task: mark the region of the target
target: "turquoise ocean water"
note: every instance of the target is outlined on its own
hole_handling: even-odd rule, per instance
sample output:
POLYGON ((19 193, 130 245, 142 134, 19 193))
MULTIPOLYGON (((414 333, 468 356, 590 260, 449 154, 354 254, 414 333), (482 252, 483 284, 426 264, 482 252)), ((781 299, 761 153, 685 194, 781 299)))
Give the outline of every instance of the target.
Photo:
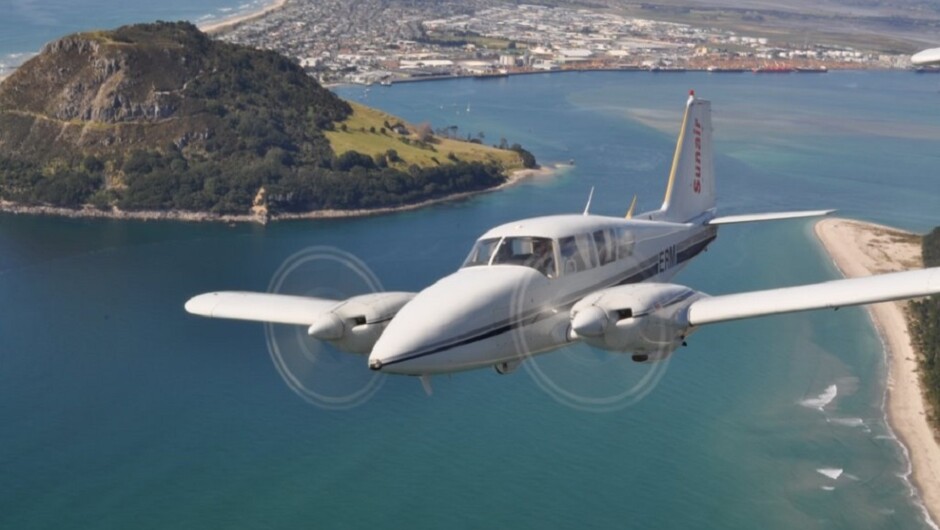
MULTIPOLYGON (((881 346, 862 309, 784 316, 706 327, 666 364, 638 366, 621 357, 578 346, 537 358, 534 366, 504 377, 487 370, 436 378, 431 399, 412 378, 372 379, 362 358, 312 350, 289 329, 276 328, 268 338, 289 352, 298 384, 349 407, 338 411, 311 404, 290 390, 270 358, 262 325, 200 319, 184 314, 181 304, 194 293, 220 289, 265 290, 283 263, 295 265, 283 279, 285 291, 344 294, 365 290, 354 255, 389 289, 417 290, 458 266, 475 237, 492 225, 534 215, 581 211, 591 185, 596 187, 593 212, 621 215, 635 192, 643 210, 658 206, 687 89, 713 101, 721 213, 835 206, 842 214, 924 232, 939 223, 940 78, 905 73, 855 72, 780 76, 622 73, 567 74, 340 89, 341 94, 405 117, 526 145, 544 162, 575 160, 575 167, 562 175, 419 211, 362 219, 287 222, 266 226, 98 221, 0 215, 0 528, 487 528, 928 528, 904 475, 908 464, 883 420, 884 361, 881 346)), ((676 280, 712 294, 833 279, 837 273, 812 237, 810 223, 800 221, 722 228, 718 241, 676 280)))

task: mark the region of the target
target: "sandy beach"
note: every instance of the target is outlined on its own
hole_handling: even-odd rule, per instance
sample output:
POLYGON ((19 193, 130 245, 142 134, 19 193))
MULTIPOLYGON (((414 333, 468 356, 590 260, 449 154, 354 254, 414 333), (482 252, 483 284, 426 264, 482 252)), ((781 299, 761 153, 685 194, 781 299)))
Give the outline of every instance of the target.
MULTIPOLYGON (((887 380, 886 391, 886 412, 889 423, 906 449, 911 463, 913 482, 935 526, 940 519, 940 447, 927 420, 916 357, 910 341, 905 311, 906 302, 889 302, 869 306, 869 312, 886 348, 887 380)), ((855 277, 922 267, 921 249, 919 236, 885 226, 837 218, 819 221, 815 227, 816 234, 844 276, 855 277)))
POLYGON ((215 22, 200 25, 199 29, 206 33, 218 33, 242 23, 259 18, 284 6, 288 0, 274 0, 270 4, 259 10, 254 12, 235 16, 215 22))

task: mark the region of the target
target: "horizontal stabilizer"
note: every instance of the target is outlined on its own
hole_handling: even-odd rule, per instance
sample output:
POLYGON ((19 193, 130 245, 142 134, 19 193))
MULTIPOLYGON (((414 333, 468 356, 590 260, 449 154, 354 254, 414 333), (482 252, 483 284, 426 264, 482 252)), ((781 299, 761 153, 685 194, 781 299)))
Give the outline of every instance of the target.
POLYGON ((708 225, 717 225, 779 220, 811 217, 824 216, 833 213, 834 209, 829 210, 821 210, 780 212, 738 215, 719 217, 712 219, 707 222, 708 225))
POLYGON ((912 298, 940 293, 940 267, 927 269, 832 281, 808 285, 702 298, 692 303, 688 309, 688 321, 692 326, 776 314, 863 304, 912 298))
POLYGON ((328 299, 278 294, 250 292, 224 291, 197 295, 186 302, 185 308, 188 313, 214 318, 222 318, 310 326, 317 317, 335 307, 340 301, 328 299))

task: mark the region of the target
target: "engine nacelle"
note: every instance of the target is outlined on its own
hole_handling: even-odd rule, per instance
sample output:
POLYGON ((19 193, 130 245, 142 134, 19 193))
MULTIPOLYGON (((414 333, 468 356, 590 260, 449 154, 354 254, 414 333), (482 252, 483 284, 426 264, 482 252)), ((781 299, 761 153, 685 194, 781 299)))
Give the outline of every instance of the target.
POLYGON ((309 335, 320 340, 328 341, 345 352, 365 354, 370 352, 387 325, 402 307, 416 295, 414 293, 396 292, 382 292, 355 296, 339 304, 329 311, 318 316, 308 330, 309 335))
POLYGON ((663 360, 680 346, 693 329, 687 321, 687 309, 691 303, 706 296, 687 287, 671 284, 644 283, 618 286, 592 293, 575 304, 570 311, 572 332, 579 338, 590 345, 604 350, 633 353, 633 359, 638 362, 663 360))

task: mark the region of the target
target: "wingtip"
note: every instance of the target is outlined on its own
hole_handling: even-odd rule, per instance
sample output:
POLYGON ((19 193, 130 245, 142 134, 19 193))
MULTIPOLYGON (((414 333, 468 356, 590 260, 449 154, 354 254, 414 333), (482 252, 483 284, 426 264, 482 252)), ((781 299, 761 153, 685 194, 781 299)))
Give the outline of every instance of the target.
POLYGON ((218 297, 218 293, 213 292, 196 295, 185 302, 184 309, 191 314, 203 316, 211 316, 218 297))

